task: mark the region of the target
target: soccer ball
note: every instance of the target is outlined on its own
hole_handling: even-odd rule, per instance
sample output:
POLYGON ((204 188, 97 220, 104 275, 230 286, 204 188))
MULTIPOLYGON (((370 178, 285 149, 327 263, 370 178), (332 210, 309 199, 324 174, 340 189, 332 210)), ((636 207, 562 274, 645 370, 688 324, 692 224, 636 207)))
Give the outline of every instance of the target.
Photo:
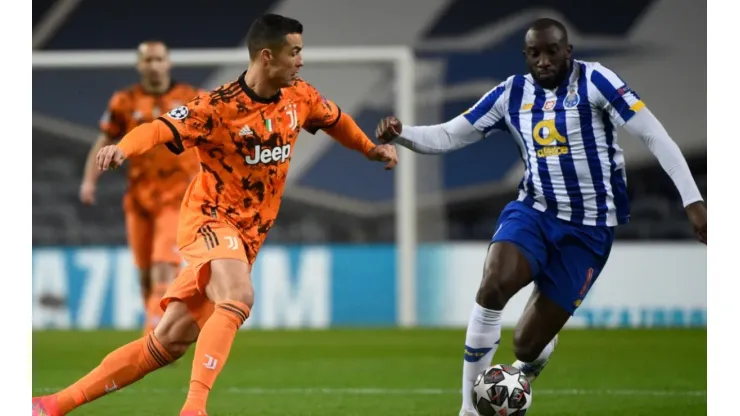
POLYGON ((472 390, 472 398, 474 406, 480 416, 524 416, 531 405, 532 399, 532 392, 530 382, 517 368, 507 365, 498 364, 488 368, 479 374, 472 390))

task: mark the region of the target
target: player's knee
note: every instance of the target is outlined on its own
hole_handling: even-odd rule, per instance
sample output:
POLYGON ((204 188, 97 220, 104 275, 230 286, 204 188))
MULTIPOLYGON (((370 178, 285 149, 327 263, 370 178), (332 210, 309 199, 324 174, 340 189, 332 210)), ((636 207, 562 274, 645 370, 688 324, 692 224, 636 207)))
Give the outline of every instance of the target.
POLYGON ((237 301, 251 308, 254 302, 254 292, 251 280, 249 267, 246 263, 235 260, 222 260, 212 262, 211 271, 211 279, 206 289, 206 293, 209 299, 216 303, 227 301, 237 301))
POLYGON ((151 270, 151 280, 153 285, 170 284, 176 278, 177 270, 177 266, 173 264, 164 262, 160 262, 153 264, 151 270))
POLYGON ((197 340, 200 330, 195 320, 191 317, 184 304, 179 303, 171 303, 162 319, 156 326, 154 330, 154 335, 166 351, 176 360, 186 353, 189 347, 197 340))
POLYGON ((486 308, 496 310, 502 310, 508 301, 508 296, 505 289, 504 280, 501 275, 499 270, 493 265, 487 263, 484 269, 484 276, 476 297, 476 302, 480 305, 486 308))
POLYGON ((230 288, 224 300, 230 300, 237 301, 244 304, 251 309, 253 305, 254 301, 254 291, 251 285, 244 285, 235 285, 230 288))
POLYGON ((502 310, 512 296, 529 283, 531 279, 527 262, 516 246, 507 243, 495 244, 491 246, 485 262, 482 282, 477 295, 476 301, 483 307, 496 310, 502 310))
POLYGON ((541 343, 537 338, 521 330, 516 330, 514 334, 514 353, 517 359, 524 362, 531 362, 536 360, 546 345, 541 343))

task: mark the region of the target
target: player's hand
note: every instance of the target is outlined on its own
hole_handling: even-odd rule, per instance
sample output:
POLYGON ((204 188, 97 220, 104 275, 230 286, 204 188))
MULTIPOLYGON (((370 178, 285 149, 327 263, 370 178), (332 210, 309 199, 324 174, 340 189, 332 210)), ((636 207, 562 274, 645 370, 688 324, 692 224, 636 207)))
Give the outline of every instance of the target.
POLYGON ((373 147, 367 155, 370 160, 385 162, 387 162, 385 169, 390 170, 394 168, 398 164, 398 159, 395 147, 396 146, 388 144, 384 144, 373 147))
POLYGON ((698 240, 706 245, 707 243, 707 213, 705 204, 701 201, 693 203, 686 207, 686 212, 693 227, 698 240))
POLYGON ((383 143, 388 143, 400 135, 402 130, 402 123, 394 116, 390 116, 381 120, 376 129, 376 135, 377 139, 383 143))
POLYGON ((100 149, 96 157, 96 163, 99 170, 104 171, 111 169, 116 169, 121 166, 124 160, 125 160, 125 156, 121 150, 115 145, 109 145, 100 149))
POLYGON ((96 184, 90 181, 83 181, 83 183, 81 184, 79 197, 81 202, 86 205, 91 205, 95 204, 96 184))

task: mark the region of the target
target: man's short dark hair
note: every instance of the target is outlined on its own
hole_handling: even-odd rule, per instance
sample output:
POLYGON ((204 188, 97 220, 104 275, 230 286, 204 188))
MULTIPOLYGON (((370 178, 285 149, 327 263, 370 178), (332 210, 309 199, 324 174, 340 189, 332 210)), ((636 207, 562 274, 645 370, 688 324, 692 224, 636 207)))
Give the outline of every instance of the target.
POLYGON ((275 14, 266 14, 257 18, 250 27, 247 37, 247 43, 251 59, 255 59, 260 51, 264 49, 276 50, 285 43, 285 37, 289 34, 303 34, 303 26, 298 20, 275 14))
POLYGON ((540 18, 533 23, 530 27, 531 30, 539 31, 543 31, 551 28, 555 28, 561 32, 563 41, 568 42, 568 34, 566 29, 564 25, 560 21, 550 18, 540 18))

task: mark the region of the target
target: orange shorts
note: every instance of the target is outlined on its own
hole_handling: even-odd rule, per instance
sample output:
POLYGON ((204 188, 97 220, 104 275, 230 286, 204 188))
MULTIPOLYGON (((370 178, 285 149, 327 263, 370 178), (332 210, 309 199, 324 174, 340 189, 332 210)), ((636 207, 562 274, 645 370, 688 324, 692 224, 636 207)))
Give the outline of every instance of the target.
POLYGON ((137 206, 133 199, 127 196, 124 205, 125 218, 128 242, 133 254, 135 264, 140 269, 148 269, 155 263, 170 263, 178 265, 182 261, 177 249, 177 232, 179 217, 179 207, 163 207, 154 213, 150 213, 137 206))
POLYGON ((160 303, 161 308, 165 311, 168 304, 174 300, 184 302, 187 306, 191 314, 201 328, 205 322, 212 314, 215 306, 205 295, 205 288, 211 277, 210 262, 217 259, 233 259, 242 261, 249 264, 244 242, 235 229, 227 224, 213 221, 205 224, 199 228, 198 234, 194 241, 183 246, 179 251, 188 265, 180 271, 177 278, 168 289, 160 303))

